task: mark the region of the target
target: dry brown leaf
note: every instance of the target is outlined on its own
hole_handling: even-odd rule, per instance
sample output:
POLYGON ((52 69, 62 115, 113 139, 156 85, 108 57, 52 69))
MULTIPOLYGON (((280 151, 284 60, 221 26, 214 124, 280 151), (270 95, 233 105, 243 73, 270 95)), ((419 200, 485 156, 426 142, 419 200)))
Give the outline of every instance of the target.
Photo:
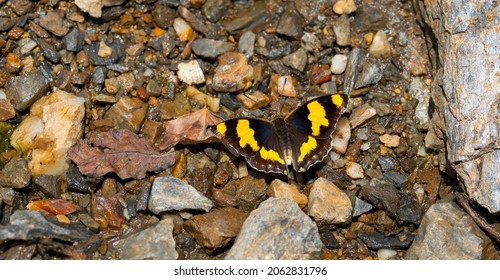
POLYGON ((132 178, 141 179, 147 176, 146 172, 160 172, 171 166, 175 163, 175 152, 161 153, 155 151, 151 143, 146 139, 137 135, 131 131, 122 129, 123 130, 113 130, 101 133, 89 140, 80 140, 68 151, 68 157, 76 163, 81 173, 88 176, 97 177, 101 177, 110 172, 114 172, 122 179, 132 178))
POLYGON ((169 148, 179 143, 186 144, 191 144, 195 143, 213 141, 217 138, 213 132, 206 127, 220 123, 223 120, 213 114, 206 108, 204 108, 190 114, 185 115, 176 119, 170 121, 164 122, 164 132, 162 141, 158 147, 162 150, 169 148))
POLYGON ((77 210, 77 206, 72 203, 62 199, 45 199, 43 200, 39 200, 30 202, 27 206, 27 209, 40 211, 50 215, 67 215, 72 213, 77 210))

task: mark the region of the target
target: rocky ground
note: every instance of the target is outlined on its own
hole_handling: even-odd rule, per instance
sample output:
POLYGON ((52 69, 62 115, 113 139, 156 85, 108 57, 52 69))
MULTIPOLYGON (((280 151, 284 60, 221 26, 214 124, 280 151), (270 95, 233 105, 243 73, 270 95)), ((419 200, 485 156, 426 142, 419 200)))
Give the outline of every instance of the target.
MULTIPOLYGON (((449 62, 461 55, 465 64, 476 65, 465 58, 471 53, 442 50, 461 44, 453 34, 482 38, 483 45, 496 42, 485 30, 500 17, 499 7, 483 4, 493 16, 461 12, 480 8, 464 5, 456 10, 441 4, 442 12, 419 1, 363 1, 341 0, 296 1, 162 0, 58 1, 0 0, 0 259, 494 259, 498 258, 499 233, 500 182, 492 164, 498 161, 497 114, 498 94, 476 96, 485 117, 478 117, 472 130, 449 117, 469 114, 470 106, 453 106, 467 82, 490 80, 467 78, 449 62), (338 123, 332 150, 324 160, 290 181, 286 176, 258 172, 249 167, 243 158, 232 155, 206 127, 227 118, 250 116, 272 120, 277 114, 284 115, 310 98, 342 91, 350 95, 348 109, 338 123), (450 22, 453 11, 480 25, 479 32, 460 21, 450 22), (440 24, 453 31, 444 37, 439 34, 440 24), (448 106, 436 92, 444 92, 452 106, 448 106)), ((498 57, 498 50, 491 46, 482 57, 498 57)), ((497 62, 491 63, 491 73, 498 72, 497 62)), ((489 76, 498 86, 498 75, 489 76)))

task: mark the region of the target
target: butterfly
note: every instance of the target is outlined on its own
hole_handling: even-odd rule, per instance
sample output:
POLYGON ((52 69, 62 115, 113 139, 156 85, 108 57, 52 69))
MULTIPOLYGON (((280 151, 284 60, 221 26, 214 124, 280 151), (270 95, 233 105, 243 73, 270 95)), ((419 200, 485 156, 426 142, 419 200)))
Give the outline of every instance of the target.
POLYGON ((244 156, 250 166, 259 171, 285 174, 289 174, 289 165, 297 172, 304 172, 313 165, 323 160, 332 148, 332 135, 335 130, 337 122, 347 106, 348 96, 344 94, 333 94, 319 97, 311 100, 294 110, 285 117, 279 117, 270 122, 266 120, 253 118, 239 118, 227 120, 213 126, 214 131, 221 141, 233 154, 244 156))

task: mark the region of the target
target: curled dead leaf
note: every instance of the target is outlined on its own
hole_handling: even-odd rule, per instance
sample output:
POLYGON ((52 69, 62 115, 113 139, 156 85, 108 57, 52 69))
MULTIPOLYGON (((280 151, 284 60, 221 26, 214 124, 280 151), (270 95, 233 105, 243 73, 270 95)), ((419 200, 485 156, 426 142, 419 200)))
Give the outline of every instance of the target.
POLYGON ((175 154, 173 151, 165 153, 161 153, 155 150, 153 146, 147 139, 143 138, 128 130, 120 129, 122 130, 113 130, 101 133, 88 140, 80 140, 68 151, 68 156, 78 167, 81 173, 88 176, 97 177, 101 177, 110 172, 114 172, 122 179, 132 178, 139 179, 145 178, 148 172, 160 172, 171 166, 175 163, 175 154))
POLYGON ((165 128, 159 148, 162 150, 169 148, 179 143, 186 144, 191 144, 205 142, 216 141, 217 138, 213 132, 206 127, 220 123, 222 119, 214 115, 208 109, 204 108, 193 113, 185 115, 173 120, 164 122, 164 128, 165 128))

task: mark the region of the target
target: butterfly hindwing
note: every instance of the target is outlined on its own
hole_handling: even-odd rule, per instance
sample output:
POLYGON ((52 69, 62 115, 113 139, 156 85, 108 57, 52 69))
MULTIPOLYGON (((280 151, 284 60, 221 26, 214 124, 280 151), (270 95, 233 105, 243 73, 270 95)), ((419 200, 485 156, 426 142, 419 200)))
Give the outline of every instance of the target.
POLYGON ((290 113, 285 119, 288 125, 309 135, 315 138, 322 139, 329 138, 335 129, 336 124, 347 104, 348 98, 346 95, 340 94, 334 94, 319 97, 308 102, 290 113))
POLYGON ((233 119, 220 123, 215 126, 215 130, 221 137, 222 142, 230 149, 233 154, 240 154, 244 156, 249 164, 254 168, 261 171, 287 174, 287 166, 284 161, 281 148, 279 145, 279 136, 276 132, 272 123, 263 120, 247 118, 241 118, 239 119, 233 119))

